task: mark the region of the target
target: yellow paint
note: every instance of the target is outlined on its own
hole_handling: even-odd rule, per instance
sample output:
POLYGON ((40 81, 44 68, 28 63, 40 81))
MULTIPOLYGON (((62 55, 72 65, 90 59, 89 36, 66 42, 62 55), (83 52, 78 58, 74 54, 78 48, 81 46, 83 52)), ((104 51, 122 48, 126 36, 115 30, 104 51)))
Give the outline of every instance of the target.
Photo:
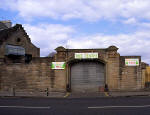
POLYGON ((107 96, 109 96, 108 92, 104 92, 105 96, 109 97, 107 96))
POLYGON ((65 98, 69 96, 70 94, 68 91, 64 97, 65 98))

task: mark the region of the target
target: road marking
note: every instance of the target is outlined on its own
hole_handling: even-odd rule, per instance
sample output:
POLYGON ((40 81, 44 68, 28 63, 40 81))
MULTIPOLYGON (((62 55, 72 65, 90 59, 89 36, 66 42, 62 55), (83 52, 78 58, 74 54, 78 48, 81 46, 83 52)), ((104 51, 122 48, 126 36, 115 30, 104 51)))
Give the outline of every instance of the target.
POLYGON ((49 109, 52 108, 48 106, 46 107, 41 107, 29 106, 0 106, 0 108, 21 108, 34 109, 49 109))
POLYGON ((137 106, 100 106, 90 107, 87 108, 91 109, 103 109, 116 108, 139 108, 150 107, 150 105, 141 105, 137 106))

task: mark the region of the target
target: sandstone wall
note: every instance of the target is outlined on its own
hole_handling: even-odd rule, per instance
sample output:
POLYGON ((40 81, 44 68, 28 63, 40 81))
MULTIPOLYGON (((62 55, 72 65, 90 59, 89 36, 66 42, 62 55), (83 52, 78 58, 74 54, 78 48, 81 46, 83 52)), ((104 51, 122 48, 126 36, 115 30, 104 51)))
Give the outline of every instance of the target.
POLYGON ((62 80, 61 73, 62 75, 63 71, 56 72, 50 68, 52 60, 52 58, 33 58, 33 59, 30 64, 18 63, 20 64, 15 63, 11 64, 1 64, 0 67, 0 91, 8 91, 8 92, 12 90, 12 88, 15 88, 15 91, 22 92, 43 92, 48 89, 50 91, 65 91, 64 78, 62 80))
POLYGON ((120 83, 120 81, 119 76, 120 78, 119 73, 119 55, 116 51, 116 53, 109 52, 108 54, 107 67, 106 71, 107 75, 106 74, 107 84, 110 91, 117 90, 118 90, 120 83))
POLYGON ((51 92, 57 91, 62 92, 66 91, 68 85, 72 85, 70 83, 70 65, 72 62, 81 61, 74 58, 74 54, 76 53, 91 52, 98 52, 99 56, 99 59, 94 61, 103 61, 101 62, 105 64, 106 69, 105 74, 105 84, 107 84, 110 91, 133 91, 138 90, 143 88, 142 81, 142 79, 141 57, 139 56, 120 56, 117 52, 117 50, 109 49, 81 49, 83 50, 77 49, 67 49, 60 47, 59 49, 55 49, 57 50, 57 54, 52 58, 33 58, 31 62, 29 64, 21 63, 5 63, 5 59, 1 58, 0 59, 0 91, 12 91, 13 88, 15 88, 15 91, 30 92, 43 92, 48 89, 50 93, 51 92), (52 70, 51 68, 51 64, 52 60, 54 62, 66 62, 66 69, 62 70, 52 70), (139 66, 125 66, 125 58, 137 58, 141 61, 139 66))
POLYGON ((134 90, 138 90, 142 88, 142 74, 141 61, 141 57, 139 56, 121 56, 120 59, 120 90, 128 90, 126 91, 134 90), (125 58, 126 58, 130 59, 129 58, 133 59, 138 58, 140 62, 140 65, 138 66, 125 66, 125 58))
POLYGON ((25 48, 25 53, 27 54, 31 54, 33 58, 34 57, 40 57, 40 49, 35 46, 31 43, 31 41, 29 37, 23 29, 21 26, 19 30, 19 26, 17 30, 16 31, 14 26, 14 28, 9 28, 11 29, 5 30, 10 34, 6 36, 5 37, 4 35, 5 39, 1 45, 0 46, 0 58, 4 58, 5 56, 5 47, 7 44, 12 45, 23 46, 21 47, 25 48), (18 40, 19 38, 19 42, 18 40))

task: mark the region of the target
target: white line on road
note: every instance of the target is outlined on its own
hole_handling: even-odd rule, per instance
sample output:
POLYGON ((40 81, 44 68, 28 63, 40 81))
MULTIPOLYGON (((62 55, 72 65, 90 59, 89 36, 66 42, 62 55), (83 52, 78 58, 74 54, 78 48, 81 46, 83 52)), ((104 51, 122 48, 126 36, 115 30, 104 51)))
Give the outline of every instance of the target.
POLYGON ((45 107, 41 107, 29 106, 0 106, 0 108, 19 108, 32 109, 50 109, 52 107, 49 106, 45 107))
POLYGON ((100 106, 90 107, 87 108, 91 109, 103 109, 116 108, 141 108, 150 107, 150 105, 141 105, 137 106, 100 106))

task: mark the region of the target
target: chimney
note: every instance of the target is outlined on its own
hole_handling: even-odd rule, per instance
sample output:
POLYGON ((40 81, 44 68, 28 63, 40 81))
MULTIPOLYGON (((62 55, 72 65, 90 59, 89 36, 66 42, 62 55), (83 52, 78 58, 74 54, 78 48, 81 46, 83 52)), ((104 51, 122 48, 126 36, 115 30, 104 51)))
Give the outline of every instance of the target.
POLYGON ((5 21, 0 21, 2 23, 6 26, 7 26, 7 28, 13 27, 12 26, 12 22, 9 20, 3 20, 5 21))

